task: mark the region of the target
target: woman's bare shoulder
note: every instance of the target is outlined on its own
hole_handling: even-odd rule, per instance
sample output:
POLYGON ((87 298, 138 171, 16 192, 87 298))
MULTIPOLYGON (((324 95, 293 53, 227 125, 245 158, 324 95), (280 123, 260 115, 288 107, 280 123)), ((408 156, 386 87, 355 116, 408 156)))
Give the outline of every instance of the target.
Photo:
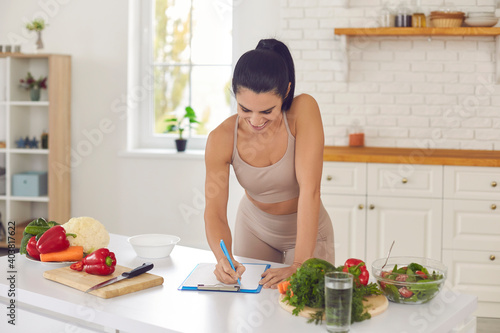
POLYGON ((235 123, 237 118, 237 115, 232 115, 226 119, 213 130, 210 132, 208 138, 213 138, 214 140, 225 139, 230 135, 232 137, 234 134, 235 123))
POLYGON ((206 151, 205 153, 206 157, 217 155, 215 156, 226 158, 229 156, 229 160, 232 154, 234 135, 234 130, 236 123, 237 115, 232 115, 225 120, 213 130, 209 134, 207 140, 206 151))
POLYGON ((310 109, 311 107, 316 108, 318 108, 318 104, 314 97, 308 94, 303 93, 295 97, 292 104, 292 108, 295 110, 299 110, 303 108, 310 109))
POLYGON ((312 119, 316 119, 320 116, 319 107, 315 99, 311 95, 307 94, 301 94, 296 96, 295 96, 292 104, 290 109, 287 113, 287 117, 289 120, 289 124, 293 135, 295 135, 298 123, 303 123, 301 122, 309 123, 312 119))

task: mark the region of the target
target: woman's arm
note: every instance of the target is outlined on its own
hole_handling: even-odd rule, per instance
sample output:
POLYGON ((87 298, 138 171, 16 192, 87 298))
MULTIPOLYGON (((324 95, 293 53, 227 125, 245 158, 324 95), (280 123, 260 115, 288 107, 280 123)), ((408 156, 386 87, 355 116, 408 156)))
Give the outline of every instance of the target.
POLYGON ((302 264, 306 260, 312 257, 315 249, 318 230, 319 213, 321 201, 320 194, 321 178, 323 166, 324 136, 323 127, 319 108, 314 98, 308 95, 301 95, 300 103, 297 104, 298 109, 296 121, 296 149, 295 160, 296 176, 299 184, 300 190, 297 215, 297 236, 294 263, 302 264))
POLYGON ((232 258, 232 238, 227 219, 227 207, 229 188, 229 172, 232 150, 232 141, 228 140, 227 133, 223 127, 215 130, 208 136, 205 154, 206 175, 205 186, 205 225, 207 240, 211 249, 215 256, 217 261, 216 269, 214 273, 219 281, 226 283, 236 283, 237 278, 244 272, 244 266, 240 264, 232 258), (223 239, 237 272, 234 272, 220 247, 220 240, 223 239), (231 143, 230 147, 227 142, 231 143))
POLYGON ((294 262, 292 266, 280 269, 269 270, 262 281, 265 287, 275 288, 279 282, 293 274, 304 261, 312 257, 315 249, 317 236, 320 204, 320 187, 323 162, 324 137, 320 111, 315 99, 309 95, 300 95, 294 99, 290 112, 294 112, 295 122, 295 163, 296 175, 300 190, 297 211, 297 233, 294 262))

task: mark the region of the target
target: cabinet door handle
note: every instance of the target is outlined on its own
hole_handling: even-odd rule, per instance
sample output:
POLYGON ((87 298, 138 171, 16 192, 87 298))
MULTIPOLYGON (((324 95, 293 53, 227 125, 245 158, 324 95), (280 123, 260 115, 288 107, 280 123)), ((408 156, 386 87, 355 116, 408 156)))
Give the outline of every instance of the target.
POLYGON ((363 210, 364 209, 364 205, 363 204, 359 204, 358 207, 359 210, 363 210))
POLYGON ((495 255, 490 255, 490 260, 493 261, 496 259, 495 255))
POLYGON ((376 207, 372 204, 370 204, 369 209, 372 210, 376 207))
POLYGON ((491 207, 492 210, 496 210, 497 206, 496 204, 492 204, 491 207))
POLYGON ((496 181, 492 181, 491 185, 492 187, 496 187, 497 186, 497 182, 496 181))
POLYGON ((409 181, 408 180, 407 178, 403 178, 402 181, 403 184, 405 184, 409 181))
POLYGON ((330 181, 334 178, 330 175, 327 175, 326 180, 328 181, 330 181))

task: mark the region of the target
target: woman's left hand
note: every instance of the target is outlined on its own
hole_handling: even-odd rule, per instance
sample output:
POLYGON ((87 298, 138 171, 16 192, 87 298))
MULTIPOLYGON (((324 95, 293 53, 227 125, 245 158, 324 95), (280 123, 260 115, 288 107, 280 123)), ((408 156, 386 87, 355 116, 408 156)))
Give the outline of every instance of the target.
POLYGON ((262 275, 263 279, 259 282, 265 288, 269 288, 276 289, 278 284, 285 279, 289 277, 296 272, 297 268, 296 266, 289 266, 289 267, 270 269, 266 270, 262 275))

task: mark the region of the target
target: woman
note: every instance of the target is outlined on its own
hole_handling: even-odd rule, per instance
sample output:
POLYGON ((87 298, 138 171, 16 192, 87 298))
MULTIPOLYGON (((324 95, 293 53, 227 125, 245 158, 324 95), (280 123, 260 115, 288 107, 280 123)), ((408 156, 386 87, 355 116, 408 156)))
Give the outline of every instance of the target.
POLYGON ((237 103, 237 114, 230 117, 209 134, 206 150, 205 219, 207 240, 218 262, 214 273, 219 281, 226 283, 235 283, 245 270, 244 266, 232 258, 232 238, 227 219, 227 208, 230 165, 232 165, 238 180, 245 190, 238 209, 235 225, 234 255, 288 264, 285 268, 269 269, 264 273, 261 282, 265 288, 275 288, 279 282, 292 275, 305 260, 315 257, 334 262, 333 230, 331 221, 320 200, 320 187, 323 159, 324 138, 320 112, 316 101, 310 96, 305 94, 294 97, 295 79, 293 60, 288 48, 280 41, 269 39, 260 41, 255 50, 248 51, 238 60, 233 75, 232 87, 237 103), (235 267, 234 272, 219 246, 221 238, 226 244, 235 267))

